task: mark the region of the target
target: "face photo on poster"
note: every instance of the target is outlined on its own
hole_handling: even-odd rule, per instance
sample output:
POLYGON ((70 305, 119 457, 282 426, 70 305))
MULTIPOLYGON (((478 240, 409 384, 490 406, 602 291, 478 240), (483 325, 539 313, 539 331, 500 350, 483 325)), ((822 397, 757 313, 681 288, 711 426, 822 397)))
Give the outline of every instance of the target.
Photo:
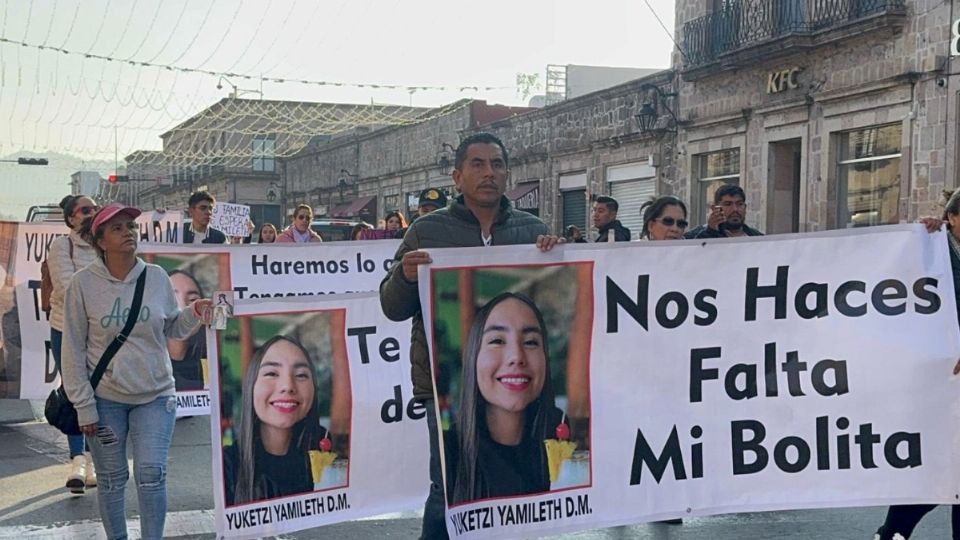
POLYGON ((591 459, 589 359, 593 307, 590 263, 470 268, 449 268, 431 271, 435 384, 443 433, 447 502, 452 507, 481 500, 530 495, 591 486, 591 459))
POLYGON ((344 309, 290 314, 263 314, 230 320, 220 353, 220 443, 222 451, 224 501, 227 507, 340 488, 348 487, 350 448, 350 386, 336 383, 349 379, 346 355, 344 309), (239 332, 249 332, 248 339, 237 339, 239 332))
MULTIPOLYGON (((141 256, 147 261, 158 265, 165 269, 170 279, 179 307, 185 308, 195 300, 212 297, 216 291, 228 288, 229 283, 227 254, 221 253, 197 253, 192 250, 188 253, 150 253, 150 246, 142 250, 141 256)), ((209 362, 205 334, 202 327, 185 340, 167 339, 167 347, 170 355, 178 401, 178 416, 209 414, 209 362)))

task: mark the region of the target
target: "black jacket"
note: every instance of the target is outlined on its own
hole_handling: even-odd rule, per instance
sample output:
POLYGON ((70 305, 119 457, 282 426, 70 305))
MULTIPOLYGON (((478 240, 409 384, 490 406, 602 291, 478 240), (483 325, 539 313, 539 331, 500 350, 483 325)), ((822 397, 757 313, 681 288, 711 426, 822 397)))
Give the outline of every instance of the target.
POLYGON ((614 242, 629 242, 631 239, 631 233, 629 229, 623 226, 619 220, 614 220, 603 227, 599 229, 599 235, 596 242, 608 242, 608 231, 612 228, 614 231, 614 242))
MULTIPOLYGON (((686 232, 683 237, 687 239, 726 238, 727 236, 723 231, 711 229, 706 225, 702 225, 686 232)), ((747 236, 763 236, 763 233, 744 224, 743 223, 742 229, 747 236)))
MULTIPOLYGON (((225 234, 220 231, 208 226, 208 230, 207 237, 201 242, 205 244, 223 244, 227 241, 225 234)), ((190 227, 186 227, 184 230, 184 244, 192 244, 194 239, 194 233, 190 227)))

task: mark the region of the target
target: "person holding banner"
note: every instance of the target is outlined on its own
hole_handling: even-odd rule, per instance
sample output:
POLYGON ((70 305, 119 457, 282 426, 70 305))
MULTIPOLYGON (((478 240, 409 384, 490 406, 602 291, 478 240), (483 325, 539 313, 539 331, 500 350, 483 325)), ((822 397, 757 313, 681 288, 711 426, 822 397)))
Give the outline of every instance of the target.
POLYGON ((423 403, 426 412, 430 443, 430 491, 425 505, 421 538, 446 538, 444 485, 440 462, 440 447, 432 371, 422 317, 418 285, 418 267, 431 262, 430 255, 421 248, 476 247, 535 243, 540 250, 547 251, 563 240, 549 234, 547 227, 538 217, 515 209, 504 195, 509 174, 507 152, 502 142, 494 135, 487 133, 475 133, 462 140, 456 152, 452 177, 461 194, 450 205, 420 217, 410 225, 395 256, 394 263, 380 287, 381 307, 388 318, 395 321, 413 319, 410 359, 415 399, 423 403))
MULTIPOLYGON (((946 221, 948 232, 947 237, 956 301, 958 320, 960 320, 960 188, 951 194, 945 206, 942 218, 927 217, 920 220, 931 234, 938 231, 946 221)), ((922 518, 938 505, 896 505, 889 508, 884 522, 874 537, 875 540, 893 540, 897 538, 908 539, 922 518)), ((960 504, 952 506, 952 536, 954 540, 960 540, 960 504)), ((960 359, 953 368, 953 376, 960 376, 960 359)))
POLYGON ((683 239, 684 231, 688 225, 686 207, 682 200, 673 196, 665 195, 656 198, 652 198, 643 204, 640 209, 643 222, 640 238, 657 241, 662 240, 678 240, 683 239))
POLYGON ((306 204, 299 204, 294 211, 294 219, 293 224, 283 231, 276 239, 276 243, 298 243, 323 242, 321 236, 311 229, 311 224, 314 216, 312 207, 306 204))
POLYGON ((447 476, 451 506, 484 498, 542 493, 550 490, 550 473, 545 441, 554 438, 563 420, 563 414, 555 405, 547 345, 547 331, 542 313, 530 298, 517 293, 502 293, 491 300, 478 311, 463 348, 463 379, 456 421, 456 436, 446 448, 453 474, 447 476))
POLYGON ((323 447, 322 441, 329 441, 328 432, 320 423, 319 394, 314 360, 302 345, 289 337, 278 335, 265 342, 254 354, 243 377, 241 409, 235 444, 223 448, 223 467, 226 505, 235 505, 312 491, 315 483, 311 452, 323 447))
POLYGON ((143 262, 136 256, 139 228, 135 220, 141 213, 139 209, 112 203, 99 211, 84 231, 99 255, 90 265, 75 274, 67 290, 64 305, 63 376, 67 396, 75 406, 81 430, 87 437, 98 472, 98 506, 107 538, 127 538, 125 503, 125 487, 128 480, 127 439, 131 439, 134 471, 140 509, 141 536, 145 539, 162 539, 167 505, 166 490, 166 467, 175 419, 176 405, 174 382, 166 338, 183 339, 192 334, 212 310, 212 301, 200 298, 183 310, 179 308, 169 277, 161 267, 143 262), (102 359, 109 362, 95 391, 89 379, 102 359))
MULTIPOLYGON (((68 284, 75 273, 94 261, 97 257, 94 248, 79 234, 85 222, 89 222, 97 209, 95 202, 89 197, 82 195, 74 196, 68 195, 62 199, 59 206, 63 209, 64 222, 70 229, 69 235, 56 238, 50 245, 47 261, 53 288, 50 298, 50 315, 49 319, 51 352, 53 356, 57 371, 61 373, 61 366, 64 317, 64 297, 68 284)), ((95 487, 97 483, 95 467, 88 448, 86 448, 83 435, 67 435, 70 460, 70 469, 65 485, 72 493, 83 494, 86 487, 95 487)))

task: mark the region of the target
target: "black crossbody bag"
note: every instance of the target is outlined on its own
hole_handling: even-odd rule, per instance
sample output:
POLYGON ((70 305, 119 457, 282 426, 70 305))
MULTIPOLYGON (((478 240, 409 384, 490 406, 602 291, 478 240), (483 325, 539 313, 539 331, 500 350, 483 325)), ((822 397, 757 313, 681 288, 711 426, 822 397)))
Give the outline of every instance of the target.
MULTIPOLYGON (((133 301, 125 324, 121 331, 108 346, 101 357, 90 379, 90 384, 94 391, 102 378, 109 363, 127 339, 138 319, 141 307, 147 271, 145 268, 137 279, 133 301)), ((81 433, 76 409, 67 396, 62 381, 60 386, 49 394, 45 404, 44 415, 49 424, 67 435, 77 435, 81 433)))

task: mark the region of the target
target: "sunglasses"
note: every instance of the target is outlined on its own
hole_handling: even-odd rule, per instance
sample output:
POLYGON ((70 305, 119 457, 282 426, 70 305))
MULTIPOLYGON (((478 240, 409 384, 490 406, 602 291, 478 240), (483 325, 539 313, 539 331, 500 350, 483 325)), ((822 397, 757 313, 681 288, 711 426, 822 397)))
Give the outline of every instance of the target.
POLYGON ((79 208, 75 211, 73 215, 82 214, 85 216, 88 216, 96 212, 99 208, 96 206, 88 206, 79 208))
POLYGON ((310 216, 305 214, 301 215, 296 216, 296 219, 305 221, 310 219, 310 216))
POLYGON ((667 227, 671 227, 675 225, 684 230, 690 223, 686 220, 681 219, 677 220, 672 217, 663 217, 654 221, 659 221, 663 225, 667 227))

